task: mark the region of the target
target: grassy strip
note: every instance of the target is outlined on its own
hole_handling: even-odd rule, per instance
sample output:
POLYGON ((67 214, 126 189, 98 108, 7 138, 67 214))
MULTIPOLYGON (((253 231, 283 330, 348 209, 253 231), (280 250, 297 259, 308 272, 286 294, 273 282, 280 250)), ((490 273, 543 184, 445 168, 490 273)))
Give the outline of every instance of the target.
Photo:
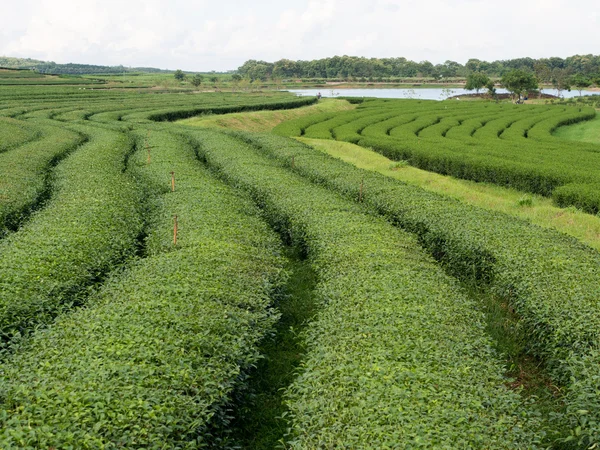
POLYGON ((77 127, 77 131, 88 134, 90 140, 58 166, 55 171, 52 200, 16 233, 10 235, 0 243, 0 334, 5 342, 40 324, 47 323, 61 310, 81 301, 80 297, 109 270, 135 250, 142 223, 138 208, 140 198, 128 176, 123 173, 124 160, 132 145, 131 141, 123 134, 85 127, 77 127))
MULTIPOLYGON (((287 171, 276 162, 258 154, 251 146, 229 136, 207 131, 193 134, 200 144, 199 155, 229 182, 248 190, 273 224, 294 243, 304 246, 318 278, 315 297, 323 309, 307 331, 308 352, 301 374, 287 394, 293 430, 288 438, 290 446, 296 448, 324 448, 328 447, 371 448, 420 446, 505 448, 509 446, 533 446, 543 434, 536 435, 537 419, 526 412, 518 395, 504 387, 503 369, 485 333, 482 318, 475 305, 429 257, 425 256, 414 238, 380 219, 362 212, 360 207, 287 171)), ((278 138, 280 145, 291 141, 278 138)))
POLYGON ((278 286, 282 275, 279 239, 258 216, 256 208, 235 191, 214 180, 196 161, 194 150, 175 137, 154 130, 148 139, 155 152, 150 164, 146 164, 146 153, 143 146, 130 161, 130 166, 142 184, 154 187, 156 208, 148 232, 146 258, 135 263, 122 274, 114 276, 85 307, 61 317, 48 330, 36 333, 0 368, 2 399, 0 446, 4 448, 203 448, 208 444, 222 449, 229 444, 215 431, 229 421, 227 404, 233 390, 245 380, 244 372, 258 361, 257 344, 273 326, 276 316, 270 308, 269 294, 278 286), (173 246, 173 214, 178 214, 180 230, 177 246, 173 246), (170 192, 170 171, 176 173, 176 191, 170 192))
POLYGON ((350 143, 338 141, 298 138, 302 142, 359 168, 377 172, 386 176, 429 191, 457 199, 468 204, 487 209, 512 215, 531 222, 536 225, 554 229, 574 237, 597 250, 600 250, 600 217, 588 214, 574 208, 561 208, 554 205, 552 199, 486 183, 478 183, 426 171, 410 166, 404 162, 395 162, 373 151, 350 143))
POLYGON ((285 419, 288 409, 284 402, 284 392, 293 381, 305 354, 305 346, 302 337, 307 326, 318 311, 313 294, 316 281, 316 276, 313 269, 302 253, 301 249, 287 248, 288 261, 286 268, 290 275, 286 285, 283 289, 283 295, 276 305, 281 316, 275 328, 275 334, 266 338, 261 345, 260 352, 264 357, 258 362, 249 379, 249 386, 238 407, 237 419, 232 422, 233 436, 242 448, 271 450, 280 446, 282 438, 287 432, 288 423, 285 419))
POLYGON ((589 121, 572 124, 568 126, 563 126, 556 129, 553 134, 555 136, 562 139, 592 143, 600 143, 600 114, 595 118, 589 121))
POLYGON ((600 254, 570 237, 517 220, 509 216, 471 207, 451 199, 433 194, 412 186, 405 185, 376 173, 360 170, 299 143, 295 144, 275 136, 245 137, 268 154, 289 165, 293 154, 295 169, 312 180, 336 190, 353 199, 358 199, 362 184, 364 202, 400 226, 417 234, 421 243, 457 277, 488 287, 491 293, 506 301, 516 312, 530 338, 528 351, 545 362, 553 378, 566 388, 568 425, 582 444, 600 442, 600 404, 596 403, 594 380, 599 367, 600 320, 597 311, 600 306, 600 284, 597 269, 600 265, 600 254))
POLYGON ((258 132, 264 132, 271 131, 274 127, 283 122, 309 115, 320 113, 337 112, 349 110, 355 107, 345 100, 329 99, 323 99, 316 104, 295 109, 274 111, 261 111, 229 114, 214 116, 204 116, 191 118, 180 121, 181 125, 185 125, 214 128, 222 128, 258 132))
POLYGON ((70 152, 83 143, 84 139, 80 134, 64 129, 40 125, 39 129, 43 130, 45 136, 39 140, 32 141, 0 155, 0 238, 5 236, 8 232, 16 230, 30 214, 46 200, 50 191, 50 169, 70 152))

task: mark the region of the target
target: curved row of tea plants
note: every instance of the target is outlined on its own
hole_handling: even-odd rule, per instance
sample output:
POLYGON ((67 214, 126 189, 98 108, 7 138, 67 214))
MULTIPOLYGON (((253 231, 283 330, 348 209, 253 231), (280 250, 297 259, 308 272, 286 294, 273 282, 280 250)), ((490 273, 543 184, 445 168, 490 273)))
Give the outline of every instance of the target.
POLYGON ((11 149, 24 144, 30 141, 42 137, 42 132, 38 128, 30 124, 8 118, 0 118, 0 153, 4 152, 11 149))
MULTIPOLYGON (((132 141, 124 134, 89 127, 73 127, 73 131, 87 135, 90 140, 55 168, 52 197, 45 208, 41 210, 16 232, 6 237, 0 244, 0 334, 5 341, 26 332, 38 324, 48 323, 59 311, 79 302, 89 286, 97 282, 117 263, 131 255, 135 250, 142 225, 139 208, 140 196, 129 176, 123 173, 125 158, 132 149, 132 141)), ((66 149, 73 143, 67 135, 66 149)))
POLYGON ((39 126, 35 128, 44 133, 44 137, 38 140, 31 141, 4 153, 0 153, 0 239, 10 230, 15 230, 32 211, 44 201, 49 193, 50 187, 49 181, 51 168, 66 155, 82 144, 85 139, 82 135, 62 128, 50 126, 39 126))
MULTIPOLYGON (((323 188, 315 186, 262 155, 238 137, 205 131, 189 132, 198 143, 199 157, 231 184, 245 188, 262 208, 271 223, 294 243, 304 247, 318 278, 315 295, 322 309, 307 333, 308 354, 300 375, 287 393, 292 426, 287 445, 294 448, 476 447, 497 448, 534 446, 543 436, 536 415, 528 412, 519 395, 505 388, 502 367, 484 330, 483 319, 475 304, 422 250, 414 238, 378 218, 361 211, 360 207, 323 188)), ((281 138, 276 144, 288 146, 289 141, 281 138)))
POLYGON ((598 350, 600 346, 600 254, 572 238, 549 229, 544 229, 503 214, 468 206, 459 202, 344 163, 307 146, 274 136, 247 138, 265 153, 289 166, 293 155, 295 170, 315 183, 326 186, 354 200, 361 196, 365 204, 401 227, 416 234, 423 245, 457 277, 486 288, 507 302, 515 311, 530 336, 529 352, 542 360, 553 378, 563 386, 566 396, 568 426, 578 430, 578 437, 590 445, 600 441, 600 408, 595 385, 600 368, 598 350))
POLYGON ((238 192, 217 181, 199 166, 193 149, 180 138, 155 130, 150 136, 142 135, 157 152, 149 165, 143 145, 130 160, 129 167, 141 185, 154 186, 147 191, 153 205, 146 243, 147 257, 134 263, 121 274, 116 274, 88 302, 87 306, 62 316, 46 330, 37 332, 1 366, 0 448, 203 448, 209 444, 216 448, 227 447, 226 435, 220 438, 219 427, 229 422, 228 404, 233 391, 245 381, 245 371, 258 360, 257 343, 272 327, 277 317, 270 307, 270 295, 282 280, 279 237, 260 219, 257 209, 238 192), (173 213, 178 215, 180 230, 177 246, 173 245, 173 213), (171 170, 176 174, 176 192, 170 190, 171 170))

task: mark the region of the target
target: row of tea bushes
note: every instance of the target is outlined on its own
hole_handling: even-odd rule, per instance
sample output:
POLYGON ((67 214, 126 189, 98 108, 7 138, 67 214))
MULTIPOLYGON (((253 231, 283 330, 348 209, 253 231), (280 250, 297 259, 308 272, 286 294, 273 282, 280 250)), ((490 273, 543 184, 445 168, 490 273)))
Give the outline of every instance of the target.
MULTIPOLYGON (((90 127, 73 127, 73 131, 86 135, 90 139, 55 168, 51 200, 17 232, 9 235, 0 244, 0 333, 5 341, 21 334, 40 324, 49 322, 60 310, 82 301, 88 287, 97 282, 118 263, 132 254, 135 250, 142 225, 139 208, 140 198, 130 177, 123 173, 125 158, 132 148, 132 141, 123 134, 90 127)), ((72 145, 73 133, 64 137, 63 152, 72 145)))
POLYGON ((226 425, 229 419, 227 411, 232 392, 244 382, 244 372, 258 360, 257 343, 272 327, 277 315, 272 311, 270 295, 283 280, 280 240, 260 217, 254 205, 237 192, 217 181, 198 163, 193 149, 179 138, 154 129, 148 137, 144 131, 138 139, 145 140, 156 150, 149 165, 143 145, 130 160, 130 169, 140 184, 148 187, 149 202, 153 205, 149 218, 146 257, 135 262, 122 273, 111 277, 85 307, 63 315, 47 330, 37 332, 1 366, 0 448, 204 448, 208 445, 223 449, 227 443, 217 432, 220 423, 226 425), (178 214, 180 230, 177 246, 173 246, 173 214, 178 214), (175 193, 170 188, 171 170, 177 175, 175 193))
POLYGON ((4 118, 0 117, 0 153, 4 152, 38 138, 42 137, 42 131, 33 125, 20 121, 5 117, 4 118))
POLYGON ((272 131, 273 133, 284 136, 300 136, 304 135, 306 129, 312 125, 318 123, 325 122, 336 117, 339 113, 321 113, 303 117, 290 121, 283 122, 275 127, 272 131))
POLYGON ((597 313, 600 307, 600 254, 573 239, 552 230, 540 228, 509 216, 469 206, 452 199, 437 195, 372 172, 361 170, 304 145, 274 136, 246 136, 247 140, 265 153, 289 166, 291 155, 295 158, 294 169, 315 183, 325 186, 355 200, 361 195, 364 203, 398 225, 416 234, 422 244, 457 277, 486 287, 513 307, 530 336, 529 352, 542 360, 555 381, 563 386, 566 393, 569 425, 578 432, 582 442, 588 438, 590 445, 600 441, 600 405, 588 399, 597 397, 595 384, 600 368, 597 352, 600 342, 600 318, 597 313))
POLYGON ((31 212, 45 200, 50 188, 49 178, 51 168, 60 160, 84 142, 84 137, 77 133, 56 127, 44 126, 36 126, 44 136, 37 140, 31 141, 4 153, 0 153, 0 238, 4 236, 11 230, 15 230, 31 212))
MULTIPOLYGON (((318 278, 315 294, 321 309, 306 333, 307 353, 300 375, 287 392, 291 430, 286 442, 290 448, 385 448, 392 447, 497 448, 534 446, 544 435, 535 429, 539 424, 537 417, 528 411, 518 394, 506 389, 502 366, 484 330, 483 318, 475 304, 431 258, 425 255, 415 239, 386 222, 363 211, 361 207, 290 172, 235 136, 206 131, 189 132, 197 142, 199 157, 231 184, 247 190, 276 229, 293 243, 304 248, 318 278)), ((272 144, 289 146, 290 140, 278 138, 272 144)))
POLYGON ((234 104, 219 106, 202 106, 189 109, 183 109, 180 107, 173 109, 155 112, 151 114, 147 114, 147 119, 153 121, 173 121, 187 118, 199 115, 212 114, 222 114, 266 110, 276 110, 297 108, 314 104, 317 100, 316 98, 308 97, 295 98, 289 97, 276 96, 269 100, 257 98, 257 102, 245 102, 242 104, 234 104))
MULTIPOLYGON (((331 119, 312 124, 305 129, 302 135, 308 138, 319 139, 330 139, 333 137, 332 132, 335 129, 350 122, 366 117, 370 117, 371 115, 370 111, 366 110, 359 113, 343 114, 337 114, 333 117, 331 119)), ((283 133, 279 132, 275 134, 286 135, 283 133)), ((387 104, 383 104, 384 107, 387 104)), ((316 116, 310 116, 311 118, 316 116)))
MULTIPOLYGON (((590 108, 566 108, 565 113, 555 114, 537 123, 528 130, 528 136, 529 138, 557 144, 557 140, 551 136, 558 127, 574 124, 583 121, 595 119, 596 115, 595 110, 590 108)), ((600 151, 587 144, 573 141, 568 145, 582 145, 584 151, 600 151)))

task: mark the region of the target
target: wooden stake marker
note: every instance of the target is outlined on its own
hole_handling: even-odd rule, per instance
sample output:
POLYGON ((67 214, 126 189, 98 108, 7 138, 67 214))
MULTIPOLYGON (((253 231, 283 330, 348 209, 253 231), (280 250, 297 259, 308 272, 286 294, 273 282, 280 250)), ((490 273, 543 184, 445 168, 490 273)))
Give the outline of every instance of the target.
POLYGON ((178 216, 176 215, 174 215, 174 224, 173 241, 173 245, 175 246, 177 245, 178 229, 178 216))
POLYGON ((359 191, 359 202, 362 202, 363 196, 364 182, 364 178, 361 178, 361 181, 359 191))
POLYGON ((171 184, 172 192, 176 191, 175 190, 175 182, 174 171, 172 171, 170 172, 171 176, 171 184))
POLYGON ((295 168, 295 155, 292 155, 291 166, 293 168, 295 168))
POLYGON ((151 147, 147 145, 146 144, 147 154, 147 164, 150 164, 151 160, 151 153, 150 151, 151 147))

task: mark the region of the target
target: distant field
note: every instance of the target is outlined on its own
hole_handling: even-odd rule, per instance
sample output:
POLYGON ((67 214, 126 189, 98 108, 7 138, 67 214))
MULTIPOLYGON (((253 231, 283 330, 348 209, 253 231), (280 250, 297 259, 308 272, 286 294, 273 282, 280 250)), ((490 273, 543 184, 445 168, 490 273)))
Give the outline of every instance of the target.
POLYGON ((80 77, 70 76, 42 75, 32 71, 22 70, 14 70, 0 69, 0 86, 5 85, 13 85, 17 86, 22 85, 74 85, 97 84, 102 83, 96 79, 88 79, 80 77))

